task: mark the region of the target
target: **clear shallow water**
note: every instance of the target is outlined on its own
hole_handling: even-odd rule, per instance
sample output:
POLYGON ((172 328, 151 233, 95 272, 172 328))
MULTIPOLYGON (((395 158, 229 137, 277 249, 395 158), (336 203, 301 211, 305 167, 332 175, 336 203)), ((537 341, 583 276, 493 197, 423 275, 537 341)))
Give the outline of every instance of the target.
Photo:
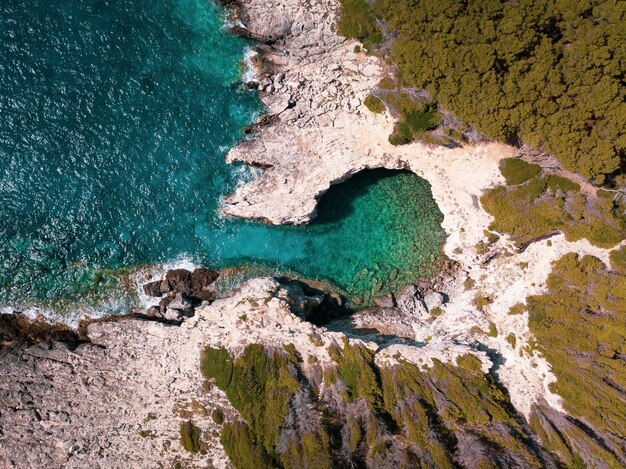
POLYGON ((52 310, 70 302, 90 310, 124 311, 133 299, 122 291, 120 275, 124 268, 188 257, 200 264, 220 267, 255 261, 274 271, 296 271, 306 277, 332 281, 349 295, 365 298, 435 271, 443 238, 439 224, 441 217, 426 182, 413 175, 376 172, 360 175, 332 190, 321 201, 319 221, 307 228, 271 227, 252 222, 219 218, 219 200, 252 173, 250 169, 224 164, 224 153, 242 137, 240 128, 252 122, 263 107, 255 94, 240 87, 241 59, 247 42, 224 33, 219 7, 205 0, 4 0, 0 5, 0 304, 19 306, 40 305, 52 310))

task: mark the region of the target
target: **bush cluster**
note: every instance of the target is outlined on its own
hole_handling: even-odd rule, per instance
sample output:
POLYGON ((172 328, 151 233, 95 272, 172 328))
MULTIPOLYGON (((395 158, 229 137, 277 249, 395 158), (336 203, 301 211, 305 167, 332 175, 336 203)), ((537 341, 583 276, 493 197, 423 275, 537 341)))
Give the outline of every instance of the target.
POLYGON ((414 98, 407 93, 403 92, 390 93, 385 95, 385 100, 387 104, 399 117, 389 138, 389 142, 394 145, 400 145, 409 143, 421 136, 425 136, 424 132, 435 128, 442 122, 442 118, 438 110, 436 103, 414 98))
MULTIPOLYGON (((334 363, 325 365, 322 382, 312 383, 304 377, 295 348, 287 345, 286 350, 268 350, 259 345, 249 345, 236 360, 217 349, 207 349, 202 371, 211 382, 226 384, 225 372, 232 362, 231 378, 223 391, 245 421, 227 421, 222 427, 221 442, 234 467, 246 469, 283 468, 378 467, 428 467, 453 468, 466 459, 478 467, 545 467, 546 453, 528 427, 516 413, 508 399, 491 374, 483 372, 481 360, 471 355, 460 356, 455 363, 444 363, 434 359, 431 367, 424 368, 402 361, 392 366, 378 366, 374 360, 374 352, 361 345, 352 345, 346 340, 342 346, 330 347, 329 353, 334 363), (323 396, 319 397, 320 386, 325 389, 323 396)), ((536 434, 546 435, 552 427, 538 424, 536 434)), ((569 462, 580 457, 573 451, 562 460, 569 462)), ((602 446, 596 445, 590 450, 602 454, 602 446)), ((551 448, 557 448, 547 435, 545 440, 551 448)))
POLYGON ((574 241, 585 238, 595 245, 607 248, 612 247, 621 242, 626 236, 626 220, 623 207, 612 199, 586 196, 579 192, 580 186, 565 178, 553 175, 543 176, 534 166, 519 160, 503 160, 501 168, 507 180, 518 184, 507 186, 499 186, 490 190, 480 199, 485 210, 495 217, 489 229, 510 234, 512 238, 520 247, 535 239, 560 231, 564 233, 567 240, 574 241))
POLYGON ((314 463, 317 468, 329 467, 330 461, 327 444, 328 438, 323 429, 309 437, 305 434, 289 439, 287 447, 279 450, 281 439, 295 395, 302 390, 296 366, 298 358, 293 345, 287 344, 284 352, 280 351, 268 352, 260 345, 253 344, 246 347, 241 355, 234 361, 225 349, 206 348, 201 365, 204 376, 224 391, 229 401, 245 421, 224 423, 221 436, 222 445, 236 468, 297 467, 305 462, 314 463))

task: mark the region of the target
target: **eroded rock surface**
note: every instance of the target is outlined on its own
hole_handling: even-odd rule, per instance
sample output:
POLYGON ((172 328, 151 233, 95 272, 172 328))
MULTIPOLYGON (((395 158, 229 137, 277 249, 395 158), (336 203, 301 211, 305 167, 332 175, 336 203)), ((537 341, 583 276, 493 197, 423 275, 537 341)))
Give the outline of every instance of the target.
MULTIPOLYGON (((298 341, 313 349, 308 337, 315 327, 292 313, 291 308, 302 314, 321 302, 322 298, 306 295, 294 284, 284 287, 272 279, 258 279, 243 285, 229 297, 197 310, 197 315, 178 326, 142 319, 128 319, 90 324, 87 331, 89 341, 77 345, 59 342, 4 348, 0 350, 0 467, 37 468, 64 467, 172 467, 181 460, 184 467, 205 467, 210 462, 218 467, 227 465, 221 446, 211 431, 217 427, 208 415, 217 404, 229 410, 229 405, 219 391, 207 391, 200 370, 200 353, 205 346, 226 346, 234 351, 249 343, 262 343, 272 346, 280 346, 287 341, 298 341), (179 428, 182 421, 190 419, 203 430, 204 455, 190 455, 180 444, 179 428)), ((333 341, 340 334, 328 335, 328 340, 333 341)))
MULTIPOLYGON (((486 354, 453 342, 429 344, 391 337, 377 344, 315 326, 307 321, 325 301, 324 295, 291 281, 283 284, 268 277, 245 282, 227 296, 197 310, 196 315, 179 326, 134 318, 93 323, 86 328, 87 342, 71 345, 59 342, 1 348, 0 389, 0 468, 164 467, 231 467, 219 439, 224 425, 247 426, 229 400, 228 382, 207 381, 200 370, 204 348, 224 349, 235 358, 242 356, 251 344, 270 356, 283 355, 290 360, 287 370, 299 384, 288 402, 289 406, 280 434, 303 446, 307 432, 337 432, 343 442, 340 447, 320 446, 320 456, 340 464, 364 464, 370 467, 397 467, 402 464, 447 467, 455 463, 471 468, 494 462, 510 467, 558 467, 558 456, 546 450, 535 432, 539 430, 576 448, 576 454, 592 462, 599 443, 592 437, 578 430, 577 423, 546 405, 532 411, 532 427, 516 412, 488 370, 495 365, 486 354), (180 428, 198 430, 197 453, 185 448, 180 428), (313 428, 302 422, 318 422, 313 428)), ((289 452, 293 446, 277 444, 275 451, 281 461, 305 461, 310 455, 289 452)), ((248 386, 248 380, 239 381, 238 386, 248 386)))

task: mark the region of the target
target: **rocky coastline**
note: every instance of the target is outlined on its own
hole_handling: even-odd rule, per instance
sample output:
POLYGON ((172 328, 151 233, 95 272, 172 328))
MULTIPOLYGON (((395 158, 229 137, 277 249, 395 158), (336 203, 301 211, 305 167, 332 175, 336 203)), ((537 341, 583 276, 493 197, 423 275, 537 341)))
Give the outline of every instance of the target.
MULTIPOLYGON (((229 196, 223 204, 224 214, 278 224, 304 225, 314 218, 318 198, 330 188, 360 171, 377 168, 409 170, 428 181, 444 217, 443 227, 448 237, 444 249, 450 263, 439 278, 406 287, 394 297, 377 298, 378 307, 346 316, 337 299, 305 284, 284 279, 260 278, 247 281, 219 299, 211 286, 219 274, 207 269, 170 271, 144 286, 144 292, 160 302, 142 313, 119 318, 85 322, 76 330, 14 315, 0 320, 0 353, 3 364, 0 385, 0 467, 231 467, 219 436, 221 426, 211 415, 217 408, 229 420, 238 420, 238 411, 217 386, 208 385, 199 367, 204 347, 222 347, 237 356, 251 343, 278 350, 291 343, 302 360, 301 373, 319 388, 320 403, 338 399, 323 376, 336 363, 328 350, 349 345, 367 347, 380 370, 408 363, 426 370, 454 364, 468 355, 478 362, 477 374, 496 380, 513 423, 490 425, 490 436, 517 442, 503 451, 500 463, 510 467, 529 467, 534 460, 540 467, 558 467, 558 461, 541 446, 540 435, 527 424, 536 420, 547 436, 557 434, 589 464, 605 468, 598 454, 606 450, 624 465, 626 459, 601 436, 580 430, 581 424, 565 414, 559 397, 549 389, 555 379, 541 354, 523 352, 531 340, 527 314, 509 315, 509 310, 529 295, 542 293, 552 262, 568 252, 593 255, 609 264, 608 250, 593 247, 587 241, 569 242, 560 234, 531 244, 520 252, 503 236, 486 244, 484 235, 491 218, 477 203, 483 191, 503 181, 497 162, 516 153, 514 148, 498 143, 483 143, 457 148, 432 147, 419 142, 395 148, 387 142, 394 123, 391 115, 370 113, 363 104, 365 98, 391 70, 380 59, 355 49, 357 43, 336 34, 338 0, 242 0, 222 2, 232 11, 232 32, 258 41, 253 59, 257 80, 246 85, 256 87, 269 113, 248 131, 256 136, 232 149, 226 158, 264 169, 261 175, 229 196), (193 452, 182 444, 181 422, 201 428, 202 446, 193 452), (488 297, 488 304, 478 306, 475 299, 488 297), (518 340, 514 345, 505 339, 512 333, 518 340), (499 332, 489 335, 490 323, 499 332)), ((466 467, 479 467, 483 458, 494 458, 494 449, 469 428, 455 428, 455 462, 466 467)), ((405 459, 397 455, 376 467, 390 467, 405 459)), ((437 401, 440 414, 450 403, 442 394, 437 401)), ((388 434, 390 448, 398 443, 388 434)))

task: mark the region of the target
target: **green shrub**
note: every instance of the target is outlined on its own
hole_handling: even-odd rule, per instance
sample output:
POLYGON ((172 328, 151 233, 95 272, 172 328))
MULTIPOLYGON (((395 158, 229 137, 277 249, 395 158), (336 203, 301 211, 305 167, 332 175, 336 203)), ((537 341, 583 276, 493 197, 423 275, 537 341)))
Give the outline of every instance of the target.
POLYGON ((371 94, 370 94, 364 99, 364 104, 371 112, 379 114, 385 111, 385 106, 383 102, 377 97, 371 94))
POLYGON ((401 92, 393 92, 385 95, 385 100, 392 110, 399 116, 399 120, 395 123, 393 132, 389 137, 389 142, 394 145, 400 145, 409 143, 422 135, 424 131, 430 130, 435 128, 443 121, 435 103, 414 98, 407 93, 401 92))
POLYGON ((379 82, 377 86, 379 89, 384 90, 393 90, 397 88, 397 83, 393 79, 388 77, 383 77, 379 82))
POLYGON ((541 166, 534 164, 529 164, 519 159, 513 158, 507 158, 500 161, 500 170, 503 176, 505 177, 507 185, 516 185, 528 181, 541 173, 541 166))
POLYGON ((185 450, 192 453, 196 453, 200 451, 200 437, 201 431, 198 427, 194 425, 192 421, 185 421, 180 424, 179 432, 181 440, 181 444, 185 450))
POLYGON ((491 304, 491 300, 488 296, 477 295, 474 299, 474 304, 476 308, 482 311, 485 307, 491 304))
POLYGON ((414 135, 409 126, 406 122, 395 122, 392 134, 390 135, 388 139, 391 144, 396 146, 410 143, 413 139, 414 135))
POLYGON ((254 443, 247 426, 241 423, 228 423, 223 426, 220 440, 223 447, 231 462, 236 469, 270 469, 275 467, 269 457, 263 449, 254 443))
POLYGON ((341 8, 341 13, 338 25, 338 30, 341 35, 353 38, 361 41, 366 49, 371 50, 377 46, 382 42, 382 36, 376 24, 376 19, 370 9, 369 3, 365 0, 340 0, 341 8))
POLYGON ((495 338, 498 337, 498 331, 496 326, 495 323, 491 322, 490 321, 488 336, 491 337, 495 338))
POLYGON ((509 333, 506 338, 507 341, 512 348, 515 349, 516 345, 516 335, 513 333, 509 333))
POLYGON ((221 425, 224 423, 225 417, 223 411, 217 408, 212 411, 211 416, 212 419, 216 424, 221 425))
POLYGON ((437 317, 443 314, 443 309, 440 307, 435 307, 430 310, 430 315, 433 317, 437 317))

